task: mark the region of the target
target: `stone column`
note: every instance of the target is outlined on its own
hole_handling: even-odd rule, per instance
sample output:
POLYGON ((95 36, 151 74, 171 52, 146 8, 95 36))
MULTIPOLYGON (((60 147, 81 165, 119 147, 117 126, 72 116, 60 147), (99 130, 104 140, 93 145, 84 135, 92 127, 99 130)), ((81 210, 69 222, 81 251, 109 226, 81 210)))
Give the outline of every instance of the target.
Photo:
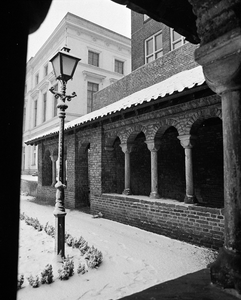
POLYGON ((160 147, 160 143, 156 142, 158 141, 146 141, 147 146, 151 153, 151 189, 150 198, 153 199, 159 199, 160 197, 158 193, 158 157, 157 153, 160 147))
POLYGON ((129 144, 125 143, 127 144, 122 144, 120 145, 125 155, 125 187, 123 193, 123 194, 128 195, 132 194, 131 193, 130 182, 130 154, 133 148, 133 144, 129 144))
POLYGON ((191 135, 181 135, 183 136, 178 136, 178 140, 179 139, 181 144, 184 149, 185 153, 185 170, 186 190, 186 194, 184 200, 185 203, 193 204, 197 202, 194 191, 193 174, 192 152, 192 146, 193 148, 196 137, 195 137, 191 135))
POLYGON ((224 245, 216 261, 211 267, 211 281, 216 284, 224 288, 235 289, 237 293, 241 296, 241 27, 240 0, 234 1, 207 1, 189 0, 193 7, 193 11, 197 17, 197 31, 201 40, 200 48, 195 51, 195 60, 202 66, 206 81, 210 88, 215 92, 221 96, 223 127, 224 172, 224 212, 225 218, 224 241, 224 245))
POLYGON ((52 166, 52 182, 51 186, 52 186, 54 187, 56 183, 56 162, 58 158, 58 156, 56 155, 51 155, 50 158, 51 156, 52 166))

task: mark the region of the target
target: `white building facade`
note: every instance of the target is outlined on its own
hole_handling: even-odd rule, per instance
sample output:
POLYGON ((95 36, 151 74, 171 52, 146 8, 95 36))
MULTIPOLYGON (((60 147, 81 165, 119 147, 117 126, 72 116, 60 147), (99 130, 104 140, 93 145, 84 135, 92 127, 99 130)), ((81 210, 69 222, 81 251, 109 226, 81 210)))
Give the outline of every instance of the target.
POLYGON ((53 86, 60 91, 61 86, 56 80, 54 76, 51 64, 49 61, 57 51, 61 50, 65 46, 71 49, 69 53, 82 59, 80 60, 75 72, 74 79, 67 84, 67 94, 75 91, 77 95, 67 106, 65 123, 92 111, 93 107, 93 97, 94 93, 106 87, 131 72, 131 39, 79 17, 68 12, 48 39, 34 57, 27 62, 25 93, 23 132, 22 165, 22 174, 32 174, 37 171, 37 147, 25 146, 24 141, 29 139, 46 131, 58 126, 59 120, 54 95, 49 92, 49 88, 53 86))

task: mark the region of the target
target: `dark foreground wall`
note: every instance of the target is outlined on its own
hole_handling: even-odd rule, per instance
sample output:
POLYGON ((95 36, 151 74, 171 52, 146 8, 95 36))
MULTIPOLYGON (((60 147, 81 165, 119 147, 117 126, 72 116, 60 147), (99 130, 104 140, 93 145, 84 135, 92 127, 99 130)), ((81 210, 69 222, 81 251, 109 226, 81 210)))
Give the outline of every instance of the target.
POLYGON ((189 204, 185 204, 174 200, 166 200, 162 199, 156 200, 152 200, 144 196, 129 196, 114 194, 103 194, 100 196, 91 195, 91 213, 96 214, 100 211, 104 216, 106 218, 143 229, 152 232, 195 244, 200 246, 204 246, 217 249, 223 245, 224 217, 223 209, 202 207, 189 204))

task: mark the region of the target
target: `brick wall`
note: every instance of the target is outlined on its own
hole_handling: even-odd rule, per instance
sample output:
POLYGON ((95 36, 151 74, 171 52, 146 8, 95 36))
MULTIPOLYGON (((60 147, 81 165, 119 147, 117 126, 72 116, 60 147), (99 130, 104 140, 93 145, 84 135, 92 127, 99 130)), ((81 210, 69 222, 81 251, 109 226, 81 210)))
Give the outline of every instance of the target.
POLYGON ((37 195, 37 183, 38 185, 37 181, 33 181, 22 179, 21 180, 21 192, 28 193, 28 195, 30 195, 36 197, 37 195))
POLYGON ((37 191, 37 201, 42 203, 46 205, 50 205, 54 206, 55 205, 56 193, 56 189, 55 187, 47 186, 41 186, 38 182, 37 191))
POLYGON ((145 45, 144 41, 156 33, 162 30, 163 38, 163 55, 170 51, 169 40, 169 27, 161 23, 149 18, 147 21, 144 21, 144 17, 143 14, 139 14, 132 11, 131 16, 131 44, 132 70, 133 71, 141 66, 145 64, 145 45))
POLYGON ((197 64, 193 58, 194 50, 198 47, 189 43, 188 43, 181 47, 168 53, 165 55, 146 65, 142 66, 126 76, 114 83, 98 92, 94 94, 93 106, 93 110, 99 109, 107 105, 115 102, 133 93, 150 86, 154 84, 164 80, 175 74, 185 70, 191 69, 197 66, 197 64))
POLYGON ((101 211, 104 215, 105 218, 133 226, 170 237, 202 246, 205 246, 217 249, 223 245, 224 220, 223 209, 208 208, 189 205, 170 200, 170 201, 144 199, 144 197, 103 194, 100 196, 91 195, 91 213, 95 214, 101 211))

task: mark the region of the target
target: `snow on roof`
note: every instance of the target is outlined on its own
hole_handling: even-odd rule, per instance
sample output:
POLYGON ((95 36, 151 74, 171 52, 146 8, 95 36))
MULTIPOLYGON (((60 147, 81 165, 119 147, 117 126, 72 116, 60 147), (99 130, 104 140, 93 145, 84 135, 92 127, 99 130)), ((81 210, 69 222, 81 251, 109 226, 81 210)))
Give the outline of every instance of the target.
MULTIPOLYGON (((65 130, 67 130, 79 126, 83 124, 126 109, 135 106, 139 105, 145 102, 149 102, 158 98, 173 94, 175 92, 181 92, 185 89, 190 89, 196 86, 202 85, 205 81, 201 65, 190 70, 186 70, 176 74, 165 80, 146 88, 136 92, 120 100, 102 108, 75 119, 65 124, 65 130)), ((59 127, 56 127, 38 135, 24 142, 27 144, 32 144, 38 140, 55 134, 59 132, 59 127)))

